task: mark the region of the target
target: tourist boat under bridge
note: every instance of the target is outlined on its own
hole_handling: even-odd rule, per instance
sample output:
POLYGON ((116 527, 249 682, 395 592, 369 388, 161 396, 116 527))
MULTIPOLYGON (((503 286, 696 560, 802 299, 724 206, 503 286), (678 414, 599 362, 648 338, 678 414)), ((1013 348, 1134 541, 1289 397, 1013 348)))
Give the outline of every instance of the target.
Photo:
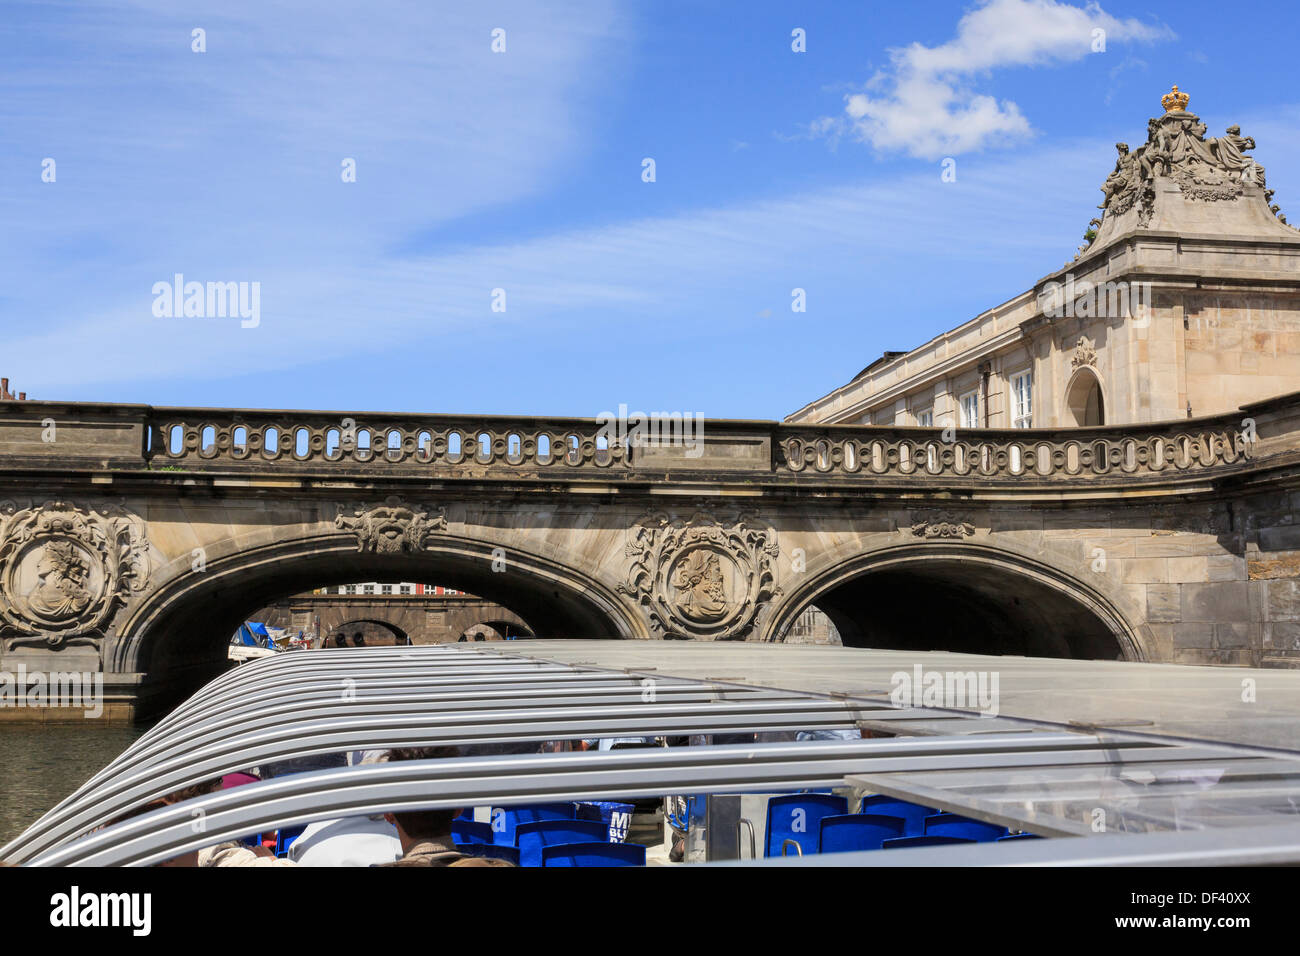
MULTIPOLYGON (((37 866, 148 866, 218 843, 333 818, 415 810, 484 807, 511 809, 582 802, 665 800, 684 862, 754 865, 1235 865, 1300 863, 1300 672, 747 643, 582 640, 317 650, 251 661, 212 680, 0 852, 6 862, 37 866), (538 749, 549 742, 632 737, 678 741, 683 745, 577 752, 505 753, 339 767, 278 776, 130 816, 132 811, 184 788, 269 763, 363 750, 434 746, 538 749), (829 841, 826 824, 783 836, 773 809, 795 801, 846 809, 834 818, 907 816, 899 807, 924 808, 926 828, 957 820, 989 839, 898 834, 858 844, 829 841)), ((675 837, 670 824, 662 829, 665 850, 675 837)))

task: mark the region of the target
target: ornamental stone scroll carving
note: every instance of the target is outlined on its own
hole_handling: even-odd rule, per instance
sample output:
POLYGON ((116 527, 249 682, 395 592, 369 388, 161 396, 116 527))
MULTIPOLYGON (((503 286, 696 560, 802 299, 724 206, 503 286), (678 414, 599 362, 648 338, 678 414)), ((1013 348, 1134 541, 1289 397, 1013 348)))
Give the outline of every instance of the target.
POLYGON ((1097 354, 1094 341, 1085 336, 1080 336, 1077 341, 1071 362, 1071 368, 1076 369, 1082 367, 1095 367, 1097 363, 1097 354))
POLYGON ((85 507, 59 500, 21 508, 13 501, 0 502, 0 627, 10 639, 8 645, 43 643, 55 648, 65 643, 88 643, 101 636, 114 613, 133 593, 143 590, 148 584, 148 545, 141 518, 114 504, 85 507))
POLYGON ((632 560, 619 592, 633 598, 647 616, 652 631, 659 637, 716 640, 742 639, 748 636, 766 611, 771 598, 781 593, 776 584, 776 562, 779 552, 775 529, 744 514, 727 523, 707 510, 700 510, 687 518, 673 517, 661 512, 645 516, 632 527, 624 555, 632 560))
POLYGON ((435 532, 447 530, 445 507, 434 510, 427 506, 409 505, 397 496, 390 496, 379 506, 354 508, 352 515, 340 513, 335 520, 336 528, 353 532, 357 538, 359 551, 381 554, 395 554, 417 552, 425 548, 428 537, 435 532))
POLYGON ((914 536, 929 539, 939 539, 964 538, 974 534, 975 528, 972 522, 945 511, 930 513, 913 513, 912 518, 911 531, 914 536))

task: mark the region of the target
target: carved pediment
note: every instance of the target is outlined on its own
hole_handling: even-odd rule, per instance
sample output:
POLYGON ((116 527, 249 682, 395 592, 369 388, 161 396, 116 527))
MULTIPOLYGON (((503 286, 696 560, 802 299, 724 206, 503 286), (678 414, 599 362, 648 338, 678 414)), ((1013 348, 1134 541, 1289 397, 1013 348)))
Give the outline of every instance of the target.
MULTIPOLYGON (((1113 235, 1108 227, 1118 218, 1137 208, 1135 225, 1140 228, 1148 227, 1155 212, 1158 179, 1174 183, 1185 201, 1234 203, 1246 194, 1247 187, 1266 189, 1266 170, 1248 153, 1257 146, 1253 138, 1242 135, 1239 125, 1228 126, 1223 136, 1207 138, 1207 125, 1186 109, 1190 97, 1176 88, 1161 100, 1166 112, 1148 122, 1146 142, 1131 151, 1127 143, 1116 143, 1118 156, 1113 170, 1102 185, 1103 200, 1099 207, 1103 212, 1098 230, 1089 229, 1081 254, 1092 246, 1100 234, 1113 235)), ((1286 224, 1278 209, 1271 209, 1281 224, 1286 224)))

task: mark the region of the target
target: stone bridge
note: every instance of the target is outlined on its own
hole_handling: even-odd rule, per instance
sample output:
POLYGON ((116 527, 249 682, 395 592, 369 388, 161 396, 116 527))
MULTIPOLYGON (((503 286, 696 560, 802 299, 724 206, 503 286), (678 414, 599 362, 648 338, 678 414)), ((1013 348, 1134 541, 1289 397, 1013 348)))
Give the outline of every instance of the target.
POLYGON ((1295 523, 1300 483, 1300 394, 1254 404, 1226 416, 1100 429, 975 430, 705 421, 696 442, 625 443, 594 420, 241 410, 28 402, 0 402, 0 670, 103 670, 114 718, 170 702, 225 665, 227 637, 251 611, 312 588, 361 581, 436 581, 511 608, 541 637, 779 641, 800 612, 814 604, 831 617, 847 645, 1066 657, 1286 666, 1300 664, 1300 528, 1295 523))
POLYGON ((532 636, 527 623, 508 608, 472 595, 368 595, 302 594, 276 602, 256 612, 251 618, 273 626, 314 631, 323 637, 327 646, 334 646, 340 637, 351 647, 355 633, 365 633, 364 644, 423 644, 480 640, 501 640, 509 636, 532 636))

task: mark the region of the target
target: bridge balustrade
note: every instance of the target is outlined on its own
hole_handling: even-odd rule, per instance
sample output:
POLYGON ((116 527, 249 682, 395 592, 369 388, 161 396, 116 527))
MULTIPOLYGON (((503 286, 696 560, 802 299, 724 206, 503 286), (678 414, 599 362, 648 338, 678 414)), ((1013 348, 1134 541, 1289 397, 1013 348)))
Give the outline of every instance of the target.
POLYGON ((787 424, 761 421, 704 420, 682 433, 663 433, 653 442, 629 441, 598 419, 168 408, 132 405, 0 402, 0 467, 45 470, 148 470, 152 471, 426 475, 453 478, 593 478, 604 481, 672 480, 823 481, 904 480, 921 484, 995 481, 1062 482, 1151 479, 1238 468, 1261 455, 1292 455, 1300 451, 1300 398, 1299 394, 1266 401, 1233 414, 1180 421, 1104 428, 1018 429, 969 429, 787 424))
POLYGON ((211 463, 246 464, 297 463, 328 466, 334 465, 458 467, 467 471, 485 468, 605 468, 625 464, 624 448, 604 438, 596 421, 559 419, 544 423, 504 419, 469 421, 430 416, 411 418, 355 415, 327 416, 320 413, 249 412, 221 416, 199 409, 160 410, 149 422, 148 456, 162 464, 205 465, 211 463))
MULTIPOLYGON (((880 433, 837 437, 817 436, 813 428, 785 437, 781 445, 784 468, 792 472, 854 475, 1012 478, 1028 476, 1036 478, 1157 475, 1233 464, 1252 457, 1252 441, 1230 425, 1167 433, 1043 439, 1031 431, 971 430, 962 438, 900 436, 894 429, 867 428, 862 431, 880 433)), ((1064 436, 1064 430, 1054 430, 1054 436, 1064 436)))

